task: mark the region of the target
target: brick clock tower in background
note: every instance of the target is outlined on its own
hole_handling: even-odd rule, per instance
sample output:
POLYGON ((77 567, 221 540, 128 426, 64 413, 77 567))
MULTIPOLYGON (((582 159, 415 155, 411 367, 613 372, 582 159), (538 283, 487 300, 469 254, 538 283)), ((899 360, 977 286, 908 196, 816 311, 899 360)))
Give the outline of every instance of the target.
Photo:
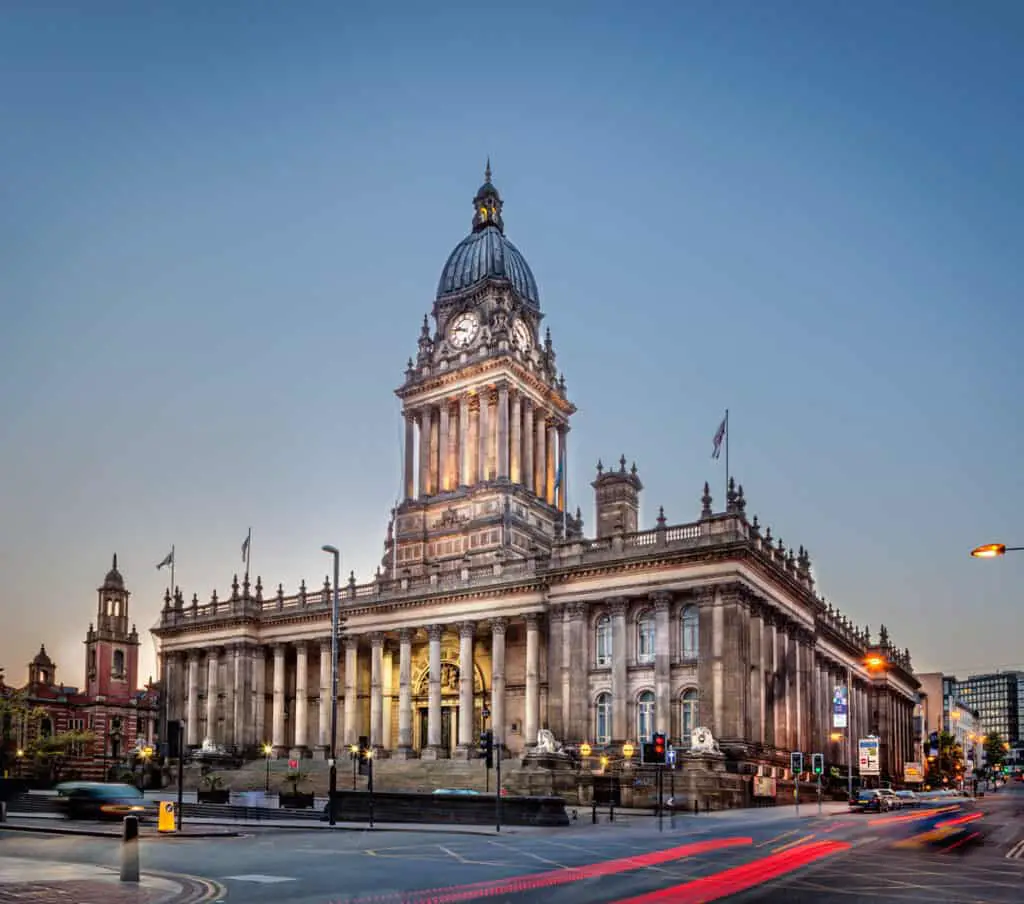
POLYGON ((100 702, 126 700, 134 696, 138 685, 139 638, 134 625, 129 626, 128 613, 129 592, 125 588, 124 580, 117 567, 117 557, 115 553, 111 568, 98 591, 97 623, 90 625, 85 641, 86 649, 86 695, 100 702))

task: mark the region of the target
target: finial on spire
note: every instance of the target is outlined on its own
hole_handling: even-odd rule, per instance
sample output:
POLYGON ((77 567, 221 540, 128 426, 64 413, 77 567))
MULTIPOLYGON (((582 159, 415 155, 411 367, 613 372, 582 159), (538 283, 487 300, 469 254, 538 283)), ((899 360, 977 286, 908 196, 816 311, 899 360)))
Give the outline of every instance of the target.
POLYGON ((113 570, 117 570, 117 556, 116 551, 113 555, 112 564, 112 568, 113 570))
POLYGON ((492 176, 491 164, 489 154, 487 158, 485 170, 485 182, 491 182, 492 176))

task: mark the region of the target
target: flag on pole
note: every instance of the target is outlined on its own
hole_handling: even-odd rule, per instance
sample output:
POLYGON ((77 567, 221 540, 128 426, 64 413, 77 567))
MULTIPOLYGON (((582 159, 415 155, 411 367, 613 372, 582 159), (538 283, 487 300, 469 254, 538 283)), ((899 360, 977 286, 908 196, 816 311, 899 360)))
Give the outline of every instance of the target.
POLYGON ((564 455, 559 457, 554 486, 556 492, 558 491, 562 484, 564 476, 564 455))
POLYGON ((247 563, 251 537, 251 528, 249 533, 243 543, 241 548, 242 556, 242 561, 247 563))
POLYGON ((713 441, 713 449, 712 458, 717 459, 720 457, 722 444, 727 434, 727 415, 721 423, 715 434, 713 441))
POLYGON ((172 547, 172 551, 168 553, 166 557, 162 561, 156 565, 157 571, 168 565, 173 566, 174 562, 174 551, 172 547))

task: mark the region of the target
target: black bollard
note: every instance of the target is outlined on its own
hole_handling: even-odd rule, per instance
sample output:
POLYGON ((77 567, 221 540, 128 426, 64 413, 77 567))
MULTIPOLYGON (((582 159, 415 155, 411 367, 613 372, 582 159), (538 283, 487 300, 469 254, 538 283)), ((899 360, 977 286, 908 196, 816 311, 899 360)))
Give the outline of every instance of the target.
POLYGON ((694 810, 694 815, 698 815, 699 813, 699 801, 696 797, 693 802, 694 810))
POLYGON ((122 852, 121 860, 120 877, 120 882, 139 882, 140 878, 138 838, 138 818, 134 816, 126 816, 123 821, 122 852))
POLYGON ((597 810, 597 805, 595 800, 592 807, 592 823, 596 825, 598 821, 597 810))
POLYGON ((610 805, 609 810, 609 822, 614 822, 614 805, 610 805))

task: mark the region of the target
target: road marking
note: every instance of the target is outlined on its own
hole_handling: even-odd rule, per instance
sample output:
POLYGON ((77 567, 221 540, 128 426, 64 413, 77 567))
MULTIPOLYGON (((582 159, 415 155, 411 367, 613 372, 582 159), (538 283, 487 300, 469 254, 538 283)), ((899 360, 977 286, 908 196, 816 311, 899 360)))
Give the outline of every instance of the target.
POLYGON ((1013 859, 1015 860, 1024 859, 1024 839, 1016 843, 1006 854, 1006 859, 1013 859))
POLYGON ((533 858, 548 865, 556 867, 560 869, 568 869, 569 867, 565 864, 542 856, 534 853, 513 848, 510 845, 492 840, 490 844, 504 848, 507 850, 511 850, 520 855, 533 858))
POLYGON ((778 854, 786 850, 794 847, 813 838, 815 834, 811 833, 775 848, 772 851, 773 854, 778 854))
POLYGON ((257 874, 245 874, 245 875, 226 876, 225 878, 231 880, 264 884, 273 884, 294 881, 298 881, 293 877, 276 876, 257 874))
POLYGON ((779 841, 787 837, 797 834, 800 829, 793 829, 779 834, 765 841, 756 844, 755 847, 762 848, 779 841))

